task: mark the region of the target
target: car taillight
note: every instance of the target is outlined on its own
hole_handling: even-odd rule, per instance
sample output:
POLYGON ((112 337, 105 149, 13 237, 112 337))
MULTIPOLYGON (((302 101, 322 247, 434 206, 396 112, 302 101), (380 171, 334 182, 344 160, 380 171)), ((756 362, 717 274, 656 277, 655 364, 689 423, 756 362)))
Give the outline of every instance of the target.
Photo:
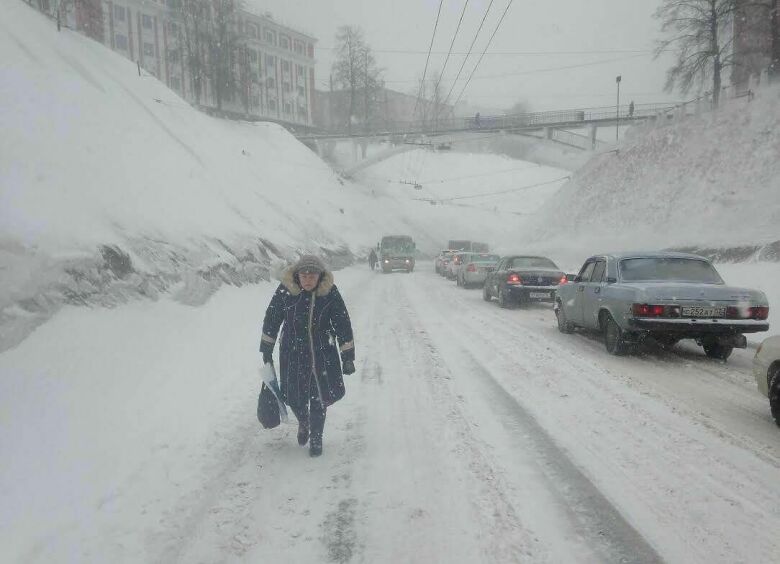
POLYGON ((641 317, 663 317, 666 312, 666 306, 662 305, 644 304, 638 304, 634 303, 632 307, 632 312, 634 316, 641 317))
POLYGON ((507 284, 522 284, 522 278, 517 274, 512 273, 508 276, 507 280, 507 284))
POLYGON ((757 306, 755 307, 749 307, 749 318, 757 320, 767 320, 769 313, 769 306, 757 306))
POLYGON ((732 319, 742 319, 765 320, 768 318, 769 312, 769 308, 765 306, 743 307, 733 306, 727 306, 726 317, 732 319))
POLYGON ((561 277, 559 281, 559 285, 562 285, 567 284, 568 281, 565 275, 561 277))
POLYGON ((473 264, 469 264, 467 268, 467 271, 470 272, 476 272, 477 270, 476 266, 473 264))

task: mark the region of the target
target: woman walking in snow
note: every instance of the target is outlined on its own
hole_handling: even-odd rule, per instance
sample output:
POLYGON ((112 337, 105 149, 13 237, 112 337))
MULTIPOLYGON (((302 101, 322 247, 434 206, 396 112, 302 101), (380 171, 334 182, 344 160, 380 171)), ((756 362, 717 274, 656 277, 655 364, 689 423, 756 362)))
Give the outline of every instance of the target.
POLYGON ((272 353, 281 327, 279 358, 280 366, 280 384, 282 399, 292 410, 299 422, 297 437, 299 445, 309 444, 310 456, 319 456, 322 452, 322 437, 327 407, 344 397, 345 389, 342 374, 354 374, 355 350, 351 323, 346 306, 335 284, 333 275, 315 255, 303 255, 296 264, 286 270, 265 314, 260 349, 265 364, 272 363, 272 353))

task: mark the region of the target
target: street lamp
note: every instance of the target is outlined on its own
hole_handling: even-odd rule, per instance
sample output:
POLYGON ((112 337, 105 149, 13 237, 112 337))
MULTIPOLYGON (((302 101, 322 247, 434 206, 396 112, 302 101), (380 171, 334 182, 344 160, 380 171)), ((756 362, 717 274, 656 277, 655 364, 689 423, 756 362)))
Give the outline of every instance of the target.
POLYGON ((621 74, 616 76, 617 93, 616 116, 616 144, 619 140, 619 122, 620 114, 619 110, 620 104, 620 85, 622 78, 621 74))

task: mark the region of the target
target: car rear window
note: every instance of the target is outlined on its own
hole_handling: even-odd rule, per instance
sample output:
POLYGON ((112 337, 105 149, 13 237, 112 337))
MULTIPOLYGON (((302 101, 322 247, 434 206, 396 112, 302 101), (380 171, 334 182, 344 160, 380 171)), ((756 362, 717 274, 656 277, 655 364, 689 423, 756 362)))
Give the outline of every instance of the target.
POLYGON ((549 259, 542 257, 516 257, 511 260, 510 268, 548 268, 557 269, 557 265, 549 259))
POLYGON ((723 280, 712 265, 704 260, 681 258, 633 258, 620 261, 620 271, 623 281, 663 281, 690 282, 712 284, 723 284, 723 280))
POLYGON ((496 263, 500 259, 499 255, 483 254, 473 254, 472 257, 472 262, 487 262, 496 263))

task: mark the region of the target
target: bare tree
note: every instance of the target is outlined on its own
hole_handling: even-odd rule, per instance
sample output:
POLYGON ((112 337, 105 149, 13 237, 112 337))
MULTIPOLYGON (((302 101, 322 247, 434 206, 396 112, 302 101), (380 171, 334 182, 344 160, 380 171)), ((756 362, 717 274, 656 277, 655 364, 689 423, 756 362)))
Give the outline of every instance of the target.
MULTIPOLYGON (((76 25, 79 30, 89 37, 99 41, 103 41, 103 18, 102 13, 101 0, 56 0, 55 14, 57 27, 59 32, 71 12, 77 12, 77 18, 76 25)), ((44 4, 39 3, 43 12, 44 4)), ((48 2, 44 5, 48 6, 48 2)))
POLYGON ((236 27, 236 20, 237 12, 240 8, 240 0, 211 0, 212 14, 209 38, 209 46, 208 71, 216 103, 217 109, 222 110, 223 101, 232 99, 237 89, 238 84, 237 75, 237 57, 239 42, 236 27))
POLYGON ((183 57, 196 103, 200 105, 204 90, 207 75, 207 48, 209 33, 210 5, 207 0, 180 0, 177 8, 182 26, 181 37, 183 57))
POLYGON ((382 70, 378 68, 370 46, 366 43, 362 29, 356 26, 343 26, 338 29, 336 36, 336 59, 332 66, 333 77, 337 87, 348 91, 348 106, 343 113, 342 119, 346 122, 347 129, 351 133, 354 120, 358 119, 358 107, 362 104, 362 120, 367 128, 378 100, 377 93, 384 86, 381 78, 382 70))
POLYGON ((731 47, 733 40, 727 32, 736 8, 736 0, 664 0, 654 16, 662 21, 661 29, 666 38, 659 42, 656 48, 656 58, 669 49, 676 52, 676 63, 667 71, 666 90, 671 92, 675 87, 687 94, 695 85, 702 87, 711 79, 713 106, 717 107, 721 90, 723 69, 733 65, 733 57, 731 47))
POLYGON ((430 72, 424 83, 420 77, 420 83, 418 89, 420 100, 417 106, 418 112, 416 117, 420 120, 423 131, 430 131, 436 129, 442 108, 442 102, 444 98, 443 88, 441 84, 441 71, 435 70, 430 72))

